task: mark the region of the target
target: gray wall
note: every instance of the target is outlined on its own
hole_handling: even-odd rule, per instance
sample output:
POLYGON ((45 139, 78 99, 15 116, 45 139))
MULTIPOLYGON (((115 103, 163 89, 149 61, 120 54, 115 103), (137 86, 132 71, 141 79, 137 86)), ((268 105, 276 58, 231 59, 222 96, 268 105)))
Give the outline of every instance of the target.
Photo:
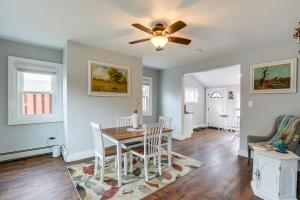
POLYGON ((206 95, 206 91, 204 86, 190 74, 186 74, 185 76, 184 74, 183 81, 184 87, 193 88, 197 88, 198 92, 198 103, 192 103, 194 104, 188 103, 187 106, 187 108, 186 106, 188 112, 193 112, 193 128, 198 127, 205 124, 205 112, 206 108, 205 105, 206 98, 205 100, 206 95))
MULTIPOLYGON (((193 72, 204 71, 216 68, 238 64, 241 64, 241 132, 240 143, 241 153, 245 153, 246 147, 246 137, 251 134, 258 135, 265 135, 269 133, 276 117, 283 114, 289 114, 300 115, 300 109, 299 104, 300 100, 300 96, 299 92, 290 94, 250 94, 249 90, 250 74, 250 65, 252 64, 278 60, 283 59, 297 57, 298 47, 293 40, 288 44, 284 44, 263 48, 250 50, 234 54, 221 56, 195 63, 175 68, 167 69, 161 72, 161 90, 160 95, 161 97, 160 110, 162 114, 172 116, 174 120, 175 129, 174 134, 181 135, 182 133, 182 113, 183 109, 181 105, 182 98, 181 79, 184 74, 193 72), (248 108, 248 100, 254 100, 254 108, 248 108)), ((299 87, 299 77, 298 79, 298 89, 299 87)), ((300 71, 298 69, 298 77, 300 71)))
MULTIPOLYGON (((68 41, 65 51, 66 55, 65 72, 64 78, 65 82, 64 89, 67 94, 67 98, 64 99, 64 105, 66 114, 64 119, 66 128, 65 139, 65 145, 70 157, 80 154, 79 157, 87 157, 93 155, 93 142, 90 121, 99 122, 103 128, 115 126, 115 117, 131 115, 133 111, 134 102, 136 99, 141 100, 142 68, 142 59, 135 57, 122 54, 78 43, 72 41, 68 41), (123 65, 127 66, 131 68, 131 97, 104 97, 88 96, 88 60, 92 60, 109 63, 123 65)), ((78 155, 72 158, 78 158, 78 155)))
MULTIPOLYGON (((0 39, 0 110, 0 153, 9 152, 13 151, 39 147, 47 146, 47 138, 54 136, 58 137, 59 141, 63 140, 62 139, 63 131, 62 123, 52 123, 36 124, 22 125, 8 126, 8 80, 7 76, 8 72, 8 56, 14 56, 19 57, 39 60, 53 62, 58 63, 62 63, 63 58, 63 54, 62 50, 56 50, 24 44, 0 39)), ((4 156, 0 157, 0 160, 6 159, 10 159, 26 155, 24 154, 14 155, 4 156)))
POLYGON ((158 121, 159 114, 158 109, 159 89, 159 70, 158 70, 145 67, 143 69, 143 76, 151 77, 152 79, 152 116, 144 116, 143 118, 143 122, 146 123, 154 123, 158 121))

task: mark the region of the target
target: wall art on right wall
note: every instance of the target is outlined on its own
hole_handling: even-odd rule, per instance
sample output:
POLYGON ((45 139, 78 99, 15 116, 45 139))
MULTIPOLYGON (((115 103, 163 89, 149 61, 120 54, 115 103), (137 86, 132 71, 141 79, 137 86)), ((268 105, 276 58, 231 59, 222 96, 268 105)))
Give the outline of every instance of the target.
POLYGON ((291 93, 296 92, 297 80, 297 58, 289 59, 272 62, 259 64, 251 65, 250 70, 250 92, 253 93, 291 93))

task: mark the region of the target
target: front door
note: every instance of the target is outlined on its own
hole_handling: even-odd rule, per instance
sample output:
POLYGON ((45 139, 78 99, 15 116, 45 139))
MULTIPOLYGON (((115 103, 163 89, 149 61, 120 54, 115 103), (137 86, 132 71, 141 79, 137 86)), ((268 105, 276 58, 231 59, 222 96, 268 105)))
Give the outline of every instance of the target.
POLYGON ((222 88, 217 88, 215 89, 207 89, 206 92, 206 100, 207 122, 208 126, 213 127, 219 127, 220 117, 219 115, 222 114, 226 113, 226 96, 225 98, 226 93, 226 89, 222 88))

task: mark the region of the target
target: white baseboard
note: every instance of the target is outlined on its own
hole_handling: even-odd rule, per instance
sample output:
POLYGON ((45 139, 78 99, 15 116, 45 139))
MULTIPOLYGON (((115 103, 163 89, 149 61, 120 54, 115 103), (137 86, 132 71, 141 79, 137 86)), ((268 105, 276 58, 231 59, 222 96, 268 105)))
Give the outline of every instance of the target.
POLYGON ((248 157, 248 153, 247 150, 241 149, 239 147, 238 151, 238 155, 245 157, 248 157))
POLYGON ((172 134, 172 138, 176 139, 177 140, 182 140, 186 139, 184 136, 175 134, 172 134))
POLYGON ((207 128, 209 126, 206 124, 196 124, 198 125, 193 125, 193 128, 207 128))
POLYGON ((70 162, 84 159, 94 157, 95 153, 94 154, 94 150, 86 150, 88 151, 77 152, 79 153, 67 154, 63 154, 64 161, 66 162, 70 162))

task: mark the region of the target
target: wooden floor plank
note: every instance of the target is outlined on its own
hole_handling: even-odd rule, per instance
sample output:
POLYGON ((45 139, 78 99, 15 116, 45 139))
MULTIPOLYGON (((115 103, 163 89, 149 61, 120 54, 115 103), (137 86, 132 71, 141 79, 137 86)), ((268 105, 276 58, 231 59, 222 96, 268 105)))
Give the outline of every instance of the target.
MULTIPOLYGON (((220 132, 211 129, 207 129, 203 131, 195 132, 192 138, 182 141, 173 141, 173 148, 174 151, 204 162, 204 165, 185 176, 181 177, 179 180, 144 198, 148 200, 213 200, 258 200, 259 198, 255 197, 251 189, 250 184, 252 173, 252 167, 247 165, 247 159, 237 155, 239 142, 237 138, 234 138, 233 134, 220 132)), ((65 163, 62 158, 53 158, 49 155, 44 155, 0 164, 0 200, 78 200, 78 197, 67 171, 66 166, 73 163, 65 163)))

